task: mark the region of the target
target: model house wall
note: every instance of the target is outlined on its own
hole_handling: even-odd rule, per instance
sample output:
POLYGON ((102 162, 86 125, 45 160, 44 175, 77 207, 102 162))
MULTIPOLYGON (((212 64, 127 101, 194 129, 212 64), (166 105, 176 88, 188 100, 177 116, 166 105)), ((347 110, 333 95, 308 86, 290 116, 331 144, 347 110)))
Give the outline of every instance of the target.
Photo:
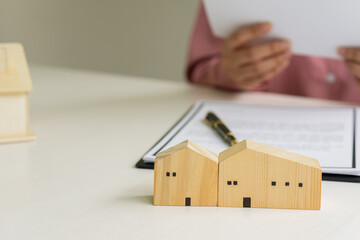
POLYGON ((11 142, 32 140, 35 139, 35 135, 29 130, 29 113, 28 94, 32 89, 32 84, 24 50, 21 44, 10 43, 8 44, 0 44, 0 143, 6 143, 11 142))
POLYGON ((27 131, 28 111, 28 99, 26 94, 9 94, 5 95, 0 95, 0 132, 3 137, 9 136, 26 135, 27 131))
POLYGON ((154 205, 196 206, 217 206, 217 202, 218 166, 218 156, 204 148, 190 141, 185 141, 157 155, 155 163, 154 180, 154 205))
POLYGON ((219 154, 219 190, 218 205, 228 207, 276 208, 303 209, 320 209, 321 201, 321 169, 317 160, 251 141, 245 140, 219 154))

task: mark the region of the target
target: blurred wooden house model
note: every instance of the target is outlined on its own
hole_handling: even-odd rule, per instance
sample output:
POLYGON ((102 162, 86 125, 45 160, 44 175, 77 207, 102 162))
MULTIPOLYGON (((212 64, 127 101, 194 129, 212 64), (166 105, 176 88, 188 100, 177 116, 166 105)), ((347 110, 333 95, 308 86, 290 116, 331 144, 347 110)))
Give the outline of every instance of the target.
POLYGON ((219 186, 218 205, 228 207, 276 208, 301 209, 306 209, 319 210, 321 205, 321 189, 322 171, 318 161, 315 159, 289 152, 266 145, 247 140, 245 140, 220 153, 219 158, 219 186))
POLYGON ((22 44, 10 43, 8 44, 0 44, 0 143, 34 140, 36 136, 29 130, 29 111, 28 94, 32 89, 32 84, 30 75, 24 51, 22 44))
POLYGON ((154 182, 154 205, 196 206, 217 206, 218 182, 218 156, 204 148, 190 141, 185 141, 173 147, 158 154, 155 161, 154 182))

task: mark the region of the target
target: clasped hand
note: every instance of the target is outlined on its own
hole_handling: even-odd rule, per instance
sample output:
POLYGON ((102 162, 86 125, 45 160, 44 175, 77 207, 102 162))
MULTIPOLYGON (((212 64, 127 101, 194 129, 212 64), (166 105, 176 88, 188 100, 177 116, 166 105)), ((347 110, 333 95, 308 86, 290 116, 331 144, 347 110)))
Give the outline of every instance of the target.
MULTIPOLYGON (((291 45, 289 40, 285 39, 278 39, 263 43, 254 43, 254 41, 270 32, 272 27, 270 22, 265 22, 244 27, 238 30, 223 42, 221 50, 222 57, 221 66, 239 89, 248 90, 258 87, 270 80, 283 71, 289 64, 291 56, 291 45)), ((360 87, 360 49, 345 47, 340 47, 337 52, 343 57, 346 64, 355 77, 360 87)))
POLYGON ((355 78, 357 83, 359 86, 360 88, 360 49, 356 48, 346 47, 340 47, 338 50, 339 56, 340 54, 343 58, 347 67, 351 71, 355 78))

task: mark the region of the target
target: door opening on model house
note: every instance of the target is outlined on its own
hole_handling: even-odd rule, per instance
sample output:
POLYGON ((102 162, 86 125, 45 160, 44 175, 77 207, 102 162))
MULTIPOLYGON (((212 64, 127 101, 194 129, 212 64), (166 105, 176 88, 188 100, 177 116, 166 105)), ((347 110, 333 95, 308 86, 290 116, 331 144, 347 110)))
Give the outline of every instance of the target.
POLYGON ((191 198, 186 198, 185 201, 185 206, 191 206, 191 198))
POLYGON ((251 208, 251 198, 247 197, 244 197, 243 200, 243 207, 246 208, 251 208))

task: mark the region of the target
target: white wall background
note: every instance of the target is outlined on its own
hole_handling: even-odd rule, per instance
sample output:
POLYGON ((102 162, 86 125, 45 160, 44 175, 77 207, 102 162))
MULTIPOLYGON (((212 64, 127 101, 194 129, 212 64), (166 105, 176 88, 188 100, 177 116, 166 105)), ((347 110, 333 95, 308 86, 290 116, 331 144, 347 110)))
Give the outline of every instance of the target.
POLYGON ((198 0, 181 0, 177 1, 163 0, 0 0, 0 42, 20 42, 24 44, 28 59, 32 63, 36 63, 86 69, 96 70, 179 81, 184 79, 184 66, 187 53, 187 46, 190 34, 198 4, 198 0))

